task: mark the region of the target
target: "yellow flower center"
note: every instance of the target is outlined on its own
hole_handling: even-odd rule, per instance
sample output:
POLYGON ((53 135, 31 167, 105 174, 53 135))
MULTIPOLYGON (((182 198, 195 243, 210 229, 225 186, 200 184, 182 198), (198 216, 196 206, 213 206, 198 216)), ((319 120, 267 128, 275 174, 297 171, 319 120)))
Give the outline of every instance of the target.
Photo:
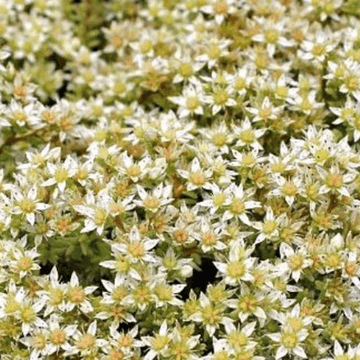
POLYGON ((330 188, 332 189, 336 189, 340 188, 343 184, 343 180, 342 175, 338 174, 328 174, 325 180, 326 185, 330 188))
POLYGON ((356 264, 357 263, 351 262, 347 262, 345 266, 345 270, 348 275, 351 276, 355 276, 358 270, 358 268, 356 264))
POLYGON ((259 111, 259 115, 262 119, 266 120, 271 116, 272 112, 273 111, 269 108, 263 108, 259 111))
POLYGON ((350 91, 354 91, 358 90, 359 86, 359 81, 357 77, 353 75, 349 75, 351 76, 346 77, 344 81, 346 86, 350 91))
POLYGON ((246 269, 244 263, 241 261, 236 261, 238 262, 233 262, 228 264, 227 269, 227 274, 230 278, 235 279, 239 279, 243 276, 244 276, 246 269))
POLYGON ((95 209, 94 220, 95 224, 99 226, 103 225, 106 221, 107 215, 105 210, 101 208, 97 208, 95 209))
POLYGON ((228 100, 229 99, 229 95, 226 91, 226 90, 219 89, 215 91, 213 96, 213 100, 216 105, 224 106, 228 100))
POLYGON ((60 345, 64 343, 66 339, 66 334, 64 330, 58 329, 52 332, 50 336, 50 341, 55 345, 60 345))
POLYGON ((282 98, 284 98, 288 95, 288 91, 287 87, 283 86, 278 86, 275 90, 276 95, 282 98))
POLYGON ((223 193, 217 193, 219 194, 215 194, 213 198, 213 204, 218 207, 221 207, 224 203, 226 199, 226 195, 223 193))
POLYGON ((145 208, 152 210, 156 210, 160 205, 160 200, 157 198, 153 196, 148 196, 144 201, 143 203, 145 208))
POLYGON ((64 292, 62 289, 58 288, 51 288, 49 291, 49 296, 50 298, 49 303, 51 306, 55 306, 61 304, 64 299, 64 292))
POLYGON ((155 287, 155 294, 156 294, 160 301, 169 301, 171 300, 173 295, 172 293, 172 289, 170 285, 169 285, 160 284, 155 287))
POLYGON ((246 86, 246 80, 243 78, 238 78, 235 83, 234 86, 235 90, 241 90, 245 88, 246 86))
POLYGON ((184 340, 178 340, 180 341, 175 341, 171 343, 170 350, 169 354, 171 359, 176 360, 185 360, 189 358, 189 351, 190 353, 188 346, 184 340))
POLYGON ((145 253, 145 250, 142 244, 138 242, 133 242, 128 245, 128 250, 131 255, 136 258, 138 258, 138 259, 143 257, 145 253))
POLYGON ((221 319, 221 313, 222 313, 221 309, 220 309, 213 305, 209 305, 202 309, 202 314, 204 321, 205 324, 211 325, 215 325, 219 323, 221 319))
POLYGON ((288 262, 291 269, 291 270, 296 271, 301 269, 303 265, 304 261, 303 256, 299 254, 295 254, 290 257, 289 258, 288 262))
POLYGON ((253 296, 249 295, 242 297, 239 301, 238 307, 240 311, 246 312, 249 313, 253 313, 255 310, 257 306, 257 300, 253 296))
POLYGON ((116 260, 116 270, 120 272, 121 273, 128 273, 131 267, 131 264, 129 259, 128 259, 124 256, 118 256, 116 260))
POLYGON ((263 232, 268 235, 272 234, 277 228, 278 224, 273 220, 268 220, 264 222, 263 227, 263 232))
POLYGON ((12 314, 19 310, 20 308, 20 304, 12 297, 14 296, 9 296, 7 300, 5 309, 7 314, 12 314))
POLYGON ((200 102, 197 96, 192 96, 188 98, 187 98, 186 102, 186 106, 188 110, 193 111, 197 109, 200 105, 200 102))
POLYGON ((179 66, 178 71, 184 78, 188 78, 193 75, 193 69, 191 64, 187 63, 183 63, 179 66))
POLYGON ((114 86, 114 92, 117 94, 121 94, 125 92, 126 90, 126 84, 122 82, 117 82, 114 86))
POLYGON ((24 213, 31 213, 35 211, 36 207, 36 205, 34 201, 29 199, 23 198, 19 203, 19 205, 21 209, 24 213))
POLYGON ((34 347, 40 350, 45 348, 46 344, 46 338, 44 336, 38 335, 39 336, 34 336, 32 340, 32 343, 34 347))
POLYGON ((32 307, 30 306, 26 306, 21 309, 20 314, 21 320, 26 323, 32 323, 36 318, 36 314, 32 307))
POLYGON ((329 151, 326 149, 320 149, 316 151, 314 155, 315 159, 318 163, 320 163, 328 159, 330 155, 329 151))
POLYGON ((239 215, 245 212, 245 206, 241 200, 235 197, 229 206, 229 208, 230 212, 236 215, 239 215))
POLYGON ((200 186, 204 184, 206 180, 205 177, 204 173, 201 171, 199 171, 199 172, 191 174, 189 178, 190 182, 197 186, 200 186))
POLYGON ((109 355, 109 360, 123 360, 125 358, 125 354, 120 350, 113 349, 113 351, 112 349, 109 355))
POLYGON ((273 29, 272 29, 265 31, 265 41, 268 43, 273 44, 277 44, 280 36, 278 31, 273 29))
POLYGON ((140 172, 140 167, 137 165, 131 165, 127 171, 129 177, 135 177, 139 176, 141 171, 140 172))
POLYGON ((67 170, 64 168, 60 168, 55 171, 54 178, 57 183, 59 183, 63 182, 67 180, 69 176, 67 170))
POLYGON ((331 268, 338 268, 341 264, 342 257, 340 256, 342 255, 337 252, 330 252, 332 253, 328 254, 325 260, 326 265, 330 267, 331 268))
POLYGON ((174 238, 176 242, 180 243, 184 243, 188 238, 188 234, 185 230, 179 229, 174 232, 174 238))
POLYGON ((216 238, 214 233, 210 232, 203 234, 202 239, 202 243, 203 241, 204 245, 211 246, 215 244, 216 242, 216 238))
POLYGON ((33 261, 30 257, 26 256, 23 256, 25 257, 20 258, 17 263, 18 269, 21 271, 26 271, 30 270, 33 265, 33 261))
POLYGON ((153 340, 152 338, 152 348, 156 351, 160 351, 169 343, 170 339, 166 336, 161 335, 157 334, 153 340))
POLYGON ((293 349, 298 343, 298 338, 296 334, 297 333, 291 332, 284 332, 281 337, 281 341, 285 348, 289 349, 293 349))
POLYGON ((221 51, 217 45, 210 45, 208 52, 208 55, 210 59, 216 59, 220 57, 221 53, 221 51))
POLYGON ((295 184, 291 181, 287 181, 282 187, 282 193, 286 196, 292 196, 296 195, 297 191, 297 188, 295 184))
POLYGON ((95 344, 95 339, 93 335, 88 333, 85 333, 77 343, 76 345, 78 348, 82 350, 87 349, 91 347, 95 344))
POLYGON ((215 133, 213 137, 213 142, 215 146, 220 147, 221 147, 226 144, 227 137, 226 134, 220 133, 215 133))
POLYGON ((141 285, 135 289, 133 293, 133 296, 137 304, 145 304, 150 303, 151 299, 151 292, 149 288, 143 285, 141 285))
POLYGON ((68 291, 67 295, 70 301, 76 304, 78 304, 82 303, 85 299, 85 294, 84 290, 80 287, 78 286, 74 286, 76 287, 71 287, 68 291))
POLYGON ((126 295, 127 297, 128 292, 126 288, 127 287, 122 286, 118 286, 118 287, 114 289, 112 293, 112 297, 115 301, 120 302, 126 295))
POLYGON ((153 44, 151 40, 147 40, 147 41, 142 42, 140 46, 140 50, 142 53, 146 53, 150 51, 151 49, 152 51, 153 45, 153 44))
POLYGON ((326 51, 326 49, 324 45, 322 44, 315 44, 312 49, 312 54, 315 56, 320 56, 325 55, 326 51))
POLYGON ((290 317, 286 320, 295 332, 301 330, 303 326, 303 322, 300 318, 294 317, 290 317))
POLYGON ((239 348, 244 346, 248 343, 247 338, 242 332, 235 331, 231 333, 230 333, 227 340, 231 346, 235 348, 239 348))

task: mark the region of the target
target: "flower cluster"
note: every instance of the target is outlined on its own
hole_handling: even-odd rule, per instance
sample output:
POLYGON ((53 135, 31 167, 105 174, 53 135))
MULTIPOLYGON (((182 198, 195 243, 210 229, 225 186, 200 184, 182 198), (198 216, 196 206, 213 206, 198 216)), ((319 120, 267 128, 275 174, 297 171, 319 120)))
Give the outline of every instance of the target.
POLYGON ((0 360, 85 360, 257 360, 278 359, 353 360, 360 358, 360 172, 360 8, 358 0, 108 0, 0 0, 0 360))

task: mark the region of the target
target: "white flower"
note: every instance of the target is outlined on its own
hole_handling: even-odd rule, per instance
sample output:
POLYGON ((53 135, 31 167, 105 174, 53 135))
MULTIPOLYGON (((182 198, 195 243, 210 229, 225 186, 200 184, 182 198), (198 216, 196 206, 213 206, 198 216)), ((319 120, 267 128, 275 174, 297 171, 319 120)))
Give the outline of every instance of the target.
POLYGON ((111 344, 115 344, 117 348, 121 348, 122 352, 128 355, 132 354, 132 350, 135 348, 143 347, 144 343, 140 340, 136 339, 136 337, 138 334, 139 330, 138 325, 137 325, 127 332, 122 331, 120 334, 117 330, 116 331, 117 327, 113 326, 110 327, 110 332, 111 338, 110 336, 109 343, 111 344))
POLYGON ((172 194, 172 186, 168 185, 164 186, 161 182, 157 187, 152 190, 151 195, 147 193, 143 187, 139 185, 137 185, 138 194, 142 200, 134 200, 134 204, 144 207, 147 210, 153 213, 158 212, 163 206, 168 204, 172 202, 174 198, 170 197, 172 194))
POLYGON ((222 323, 225 327, 229 327, 233 320, 223 315, 225 308, 223 304, 211 302, 209 298, 201 291, 199 299, 199 310, 194 314, 190 316, 191 320, 202 323, 205 327, 210 336, 213 336, 216 330, 222 323))
POLYGON ((262 32, 252 37, 254 41, 266 43, 267 50, 272 57, 275 52, 276 47, 290 47, 296 44, 294 41, 286 39, 282 34, 284 32, 285 22, 283 21, 275 22, 271 21, 267 21, 264 17, 255 18, 258 23, 263 27, 262 32))
POLYGON ((211 107, 212 111, 212 115, 215 115, 226 108, 227 107, 232 107, 236 105, 236 101, 233 97, 234 95, 234 91, 233 87, 229 85, 229 86, 225 87, 225 88, 218 86, 213 86, 213 88, 211 92, 211 95, 205 96, 205 102, 208 103, 211 107))
POLYGON ((128 176, 132 181, 136 183, 137 182, 145 177, 148 171, 147 167, 150 161, 150 157, 146 156, 138 162, 134 162, 133 157, 128 156, 126 151, 120 155, 121 163, 121 165, 117 167, 117 171, 118 170, 120 174, 124 174, 128 176))
POLYGON ((47 341, 50 335, 50 331, 48 329, 44 328, 40 328, 38 329, 34 329, 31 334, 30 336, 27 336, 19 339, 19 341, 27 347, 33 349, 29 351, 31 351, 29 360, 37 360, 43 358, 47 355, 46 347, 47 341))
POLYGON ((207 252, 216 250, 220 251, 225 249, 228 247, 224 243, 220 241, 224 230, 222 224, 217 224, 217 226, 214 226, 204 217, 199 220, 200 222, 200 227, 199 232, 194 234, 195 239, 199 241, 201 249, 206 253, 207 252))
POLYGON ((189 259, 183 258, 179 258, 177 257, 173 248, 169 247, 165 254, 159 259, 159 265, 160 263, 159 270, 160 272, 171 273, 177 273, 180 275, 179 277, 187 278, 192 276, 193 272, 193 261, 190 257, 189 259))
POLYGON ((267 317, 265 312, 262 307, 264 296, 262 292, 258 291, 252 291, 244 284, 240 284, 240 294, 237 299, 232 299, 226 301, 227 305, 231 308, 236 309, 237 315, 243 324, 248 318, 250 316, 254 315, 257 319, 259 321, 260 327, 263 327, 266 321, 267 317))
POLYGON ((256 341, 252 341, 250 337, 255 330, 256 326, 256 321, 247 324, 241 328, 238 325, 237 327, 231 322, 225 325, 226 335, 224 335, 224 339, 228 345, 234 352, 238 352, 244 348, 247 350, 254 349, 257 344, 256 341))
POLYGON ((238 7, 240 6, 241 2, 242 1, 238 2, 235 0, 210 0, 209 5, 205 5, 200 8, 201 11, 207 14, 213 15, 215 18, 215 22, 219 25, 224 21, 225 17, 229 14, 235 13, 238 7))
POLYGON ((205 63, 202 61, 196 60, 190 55, 190 51, 184 51, 179 47, 177 51, 173 55, 171 59, 174 63, 176 74, 172 82, 176 84, 178 83, 185 82, 185 83, 189 82, 195 85, 199 83, 198 82, 197 73, 204 67, 205 63))
POLYGON ((224 278, 226 284, 234 286, 238 285, 242 281, 250 281, 254 279, 250 272, 255 262, 255 258, 248 257, 254 249, 246 249, 242 238, 231 245, 229 253, 227 263, 215 261, 214 264, 215 266, 224 278))
POLYGON ((311 316, 306 316, 300 313, 300 305, 296 304, 291 310, 285 313, 272 310, 269 314, 271 317, 281 323, 281 327, 284 329, 291 329, 297 332, 307 328, 312 322, 311 316))
POLYGON ((168 345, 171 340, 171 336, 169 332, 166 320, 164 320, 161 325, 159 331, 153 336, 142 336, 141 339, 145 346, 150 347, 149 351, 145 354, 144 360, 152 360, 156 357, 163 356, 168 354, 168 345))
POLYGON ((302 42, 300 46, 302 48, 298 52, 299 57, 305 60, 315 60, 319 63, 323 62, 327 55, 336 47, 337 43, 336 44, 337 39, 333 35, 328 32, 322 31, 318 31, 313 35, 313 39, 306 40, 302 42))
POLYGON ((94 292, 97 288, 97 286, 89 286, 84 288, 79 285, 79 279, 74 271, 71 276, 70 282, 66 290, 67 301, 66 308, 67 311, 72 311, 75 307, 79 307, 82 312, 85 313, 92 312, 93 308, 90 302, 87 298, 87 294, 88 295, 94 292))
POLYGON ((33 226, 35 222, 35 213, 38 211, 42 211, 48 209, 50 205, 43 203, 39 202, 38 198, 37 186, 31 187, 26 196, 21 193, 18 189, 14 188, 12 192, 12 197, 15 201, 14 200, 15 204, 12 209, 10 213, 17 214, 24 214, 27 221, 33 226))
MULTIPOLYGON (((8 264, 12 272, 19 274, 20 278, 22 278, 30 273, 35 270, 39 270, 41 267, 33 260, 40 255, 34 247, 28 251, 22 251, 15 247, 12 251, 14 260, 9 260, 8 264)), ((25 237, 26 239, 26 234, 25 237)))
POLYGON ((150 262, 156 263, 156 260, 152 251, 151 250, 156 246, 159 241, 159 239, 142 238, 138 229, 136 226, 133 226, 129 234, 129 239, 122 243, 118 244, 116 243, 111 246, 115 256, 119 253, 126 255, 132 263, 143 262, 147 263, 150 262))
POLYGON ((308 251, 304 248, 300 248, 295 252, 291 245, 283 243, 281 249, 283 255, 281 256, 286 256, 286 262, 281 263, 276 266, 276 270, 281 274, 285 272, 290 272, 293 279, 298 282, 302 273, 304 269, 312 264, 312 260, 308 258, 308 251))
POLYGON ((308 358, 301 344, 307 337, 307 330, 301 330, 297 332, 290 330, 284 330, 278 333, 267 334, 267 336, 272 340, 281 343, 276 353, 275 359, 277 360, 282 358, 288 354, 292 354, 297 356, 301 358, 308 358))
MULTIPOLYGON (((41 120, 38 114, 37 108, 34 101, 25 106, 13 99, 10 104, 5 113, 10 123, 15 124, 21 127, 28 125, 28 126, 36 129, 40 128, 44 126, 41 122, 41 120)), ((6 121, 3 125, 4 126, 8 125, 6 121)))
POLYGON ((193 190, 199 188, 208 186, 208 180, 210 177, 212 173, 213 172, 209 169, 204 170, 201 168, 199 159, 196 156, 192 161, 190 167, 190 171, 186 171, 181 169, 178 169, 177 171, 181 177, 188 179, 187 186, 187 190, 193 190))
POLYGON ((233 126, 232 128, 234 133, 234 137, 238 140, 235 145, 237 147, 247 147, 249 146, 255 149, 262 150, 262 147, 258 140, 259 138, 263 136, 266 131, 264 128, 256 129, 252 127, 250 120, 247 117, 242 121, 240 126, 233 126))
POLYGON ((342 277, 345 278, 350 278, 355 286, 360 290, 360 267, 357 265, 359 261, 358 258, 358 254, 355 252, 348 252, 345 257, 344 266, 342 269, 342 277))
POLYGON ((302 182, 302 180, 298 177, 294 177, 290 179, 286 179, 282 176, 277 174, 273 176, 273 178, 277 186, 275 189, 271 190, 268 194, 268 196, 281 196, 285 197, 285 200, 288 204, 291 207, 294 202, 297 194, 299 193, 302 182))
POLYGON ((31 331, 33 327, 38 328, 47 328, 47 323, 36 314, 44 307, 45 303, 42 299, 36 301, 30 300, 29 295, 27 291, 23 291, 21 292, 17 292, 18 297, 15 297, 19 303, 19 309, 15 316, 21 323, 22 332, 25 336, 31 331))
POLYGON ((322 167, 318 166, 316 168, 318 173, 323 181, 323 185, 320 187, 319 192, 321 194, 325 194, 330 192, 335 193, 337 192, 343 196, 350 197, 349 191, 350 187, 345 184, 350 183, 356 178, 356 172, 348 172, 344 174, 340 170, 337 166, 331 166, 330 171, 325 171, 322 167))
POLYGON ((186 286, 186 284, 181 284, 169 285, 167 281, 165 276, 161 274, 158 278, 154 279, 149 287, 153 290, 155 298, 155 304, 156 308, 161 307, 168 306, 168 304, 175 306, 182 306, 184 302, 176 297, 186 286))
POLYGON ((194 129, 195 125, 194 121, 187 122, 183 119, 179 120, 173 111, 167 112, 169 113, 161 114, 160 119, 160 128, 157 130, 161 138, 161 142, 179 143, 183 144, 188 143, 195 137, 191 133, 194 129))
POLYGON ((203 106, 205 99, 203 91, 200 85, 195 85, 197 86, 191 84, 185 87, 184 88, 181 96, 176 96, 168 97, 168 99, 179 106, 177 113, 180 118, 186 118, 193 114, 202 115, 203 113, 203 106))
POLYGON ((231 40, 223 38, 219 40, 217 37, 213 36, 208 40, 206 42, 206 52, 196 57, 195 60, 199 61, 203 61, 207 63, 207 66, 211 69, 217 64, 220 58, 229 54, 228 48, 231 43, 231 40))
POLYGON ((215 214, 219 208, 223 208, 229 205, 231 201, 230 196, 231 190, 230 186, 224 190, 219 187, 216 183, 210 183, 206 188, 206 190, 210 190, 211 191, 211 195, 206 193, 204 195, 205 200, 204 200, 197 204, 202 207, 204 207, 209 211, 211 215, 215 214))
POLYGON ((283 110, 284 106, 280 106, 276 107, 271 103, 269 98, 265 97, 262 103, 260 108, 250 107, 246 107, 246 110, 256 116, 251 120, 254 122, 260 121, 262 120, 266 121, 270 120, 274 120, 278 118, 283 110))
POLYGON ((45 352, 49 355, 53 354, 57 352, 61 349, 65 351, 71 351, 72 347, 69 342, 71 335, 75 332, 77 325, 60 326, 60 321, 62 320, 59 316, 52 314, 49 320, 49 328, 50 332, 49 341, 46 346, 45 352))
POLYGON ((73 332, 72 337, 75 341, 75 342, 71 349, 67 350, 63 355, 64 357, 80 353, 82 357, 83 356, 90 355, 95 349, 100 348, 106 345, 107 341, 103 339, 96 337, 97 325, 97 321, 95 320, 90 323, 86 332, 84 334, 77 329, 73 332))
POLYGON ((42 186, 51 186, 57 184, 58 189, 62 192, 66 191, 65 190, 67 181, 75 175, 76 171, 76 163, 72 157, 68 156, 63 163, 60 163, 56 165, 50 162, 47 163, 47 168, 51 177, 47 180, 42 183, 42 186))
POLYGON ((251 225, 251 222, 247 214, 248 210, 254 209, 259 207, 262 205, 258 202, 249 199, 252 195, 254 191, 251 189, 244 191, 241 183, 238 187, 235 183, 231 183, 227 191, 229 194, 229 199, 230 197, 228 208, 225 212, 223 216, 223 220, 226 221, 234 217, 238 217, 244 224, 251 225))
POLYGON ((85 197, 86 205, 74 205, 74 209, 82 215, 86 216, 83 229, 82 228, 81 233, 86 233, 95 230, 100 236, 103 232, 111 209, 110 207, 113 202, 112 198, 107 189, 103 189, 97 194, 96 198, 91 191, 87 193, 85 197))
POLYGON ((49 275, 50 284, 46 288, 46 289, 39 292, 40 297, 46 300, 45 306, 46 306, 44 313, 45 318, 46 317, 57 309, 62 312, 66 311, 66 295, 65 297, 67 285, 59 283, 59 277, 58 272, 56 266, 54 266, 51 271, 49 275))

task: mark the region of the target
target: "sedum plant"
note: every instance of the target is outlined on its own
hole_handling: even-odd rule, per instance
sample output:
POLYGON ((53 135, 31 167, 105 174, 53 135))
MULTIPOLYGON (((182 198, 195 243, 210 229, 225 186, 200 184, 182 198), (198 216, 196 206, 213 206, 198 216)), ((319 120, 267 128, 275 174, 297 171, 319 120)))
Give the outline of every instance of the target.
POLYGON ((0 0, 0 360, 263 360, 274 359, 355 360, 360 358, 360 244, 360 154, 360 15, 357 0, 108 0, 0 0))

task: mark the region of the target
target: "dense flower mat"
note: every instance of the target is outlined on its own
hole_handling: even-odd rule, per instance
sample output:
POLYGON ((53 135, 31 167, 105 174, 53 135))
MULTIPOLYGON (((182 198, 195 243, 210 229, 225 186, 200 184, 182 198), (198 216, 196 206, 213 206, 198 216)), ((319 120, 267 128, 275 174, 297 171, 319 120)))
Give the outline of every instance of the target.
POLYGON ((360 360, 360 240, 360 154, 360 4, 358 0, 81 0, 0 0, 0 240, 0 360, 29 360, 82 359, 93 360, 259 360, 282 359, 360 360))

